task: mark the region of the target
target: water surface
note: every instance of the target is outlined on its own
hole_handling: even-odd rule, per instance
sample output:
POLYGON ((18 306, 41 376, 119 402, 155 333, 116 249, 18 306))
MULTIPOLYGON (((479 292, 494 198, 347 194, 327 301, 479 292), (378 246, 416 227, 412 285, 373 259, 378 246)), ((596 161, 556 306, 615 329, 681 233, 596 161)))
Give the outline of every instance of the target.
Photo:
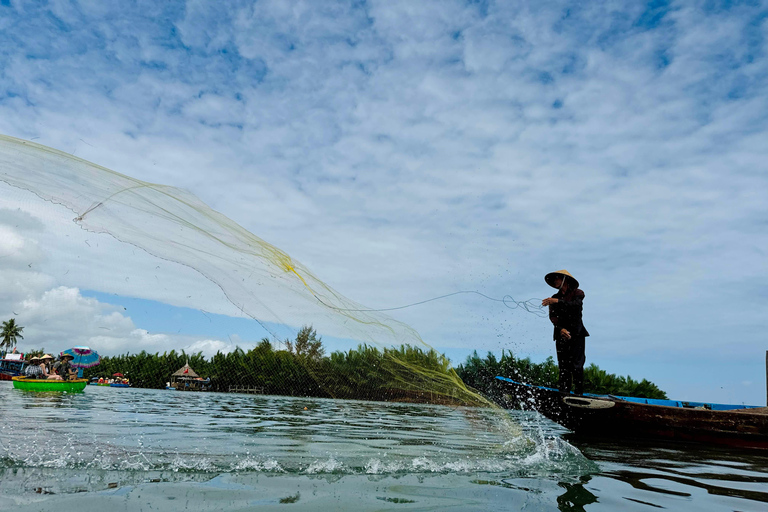
POLYGON ((0 510, 49 510, 52 506, 86 510, 291 510, 647 510, 660 507, 675 510, 768 510, 768 454, 676 445, 665 446, 627 441, 622 443, 568 442, 565 430, 534 413, 371 402, 113 388, 89 386, 83 394, 42 394, 16 391, 9 383, 0 383, 0 510))

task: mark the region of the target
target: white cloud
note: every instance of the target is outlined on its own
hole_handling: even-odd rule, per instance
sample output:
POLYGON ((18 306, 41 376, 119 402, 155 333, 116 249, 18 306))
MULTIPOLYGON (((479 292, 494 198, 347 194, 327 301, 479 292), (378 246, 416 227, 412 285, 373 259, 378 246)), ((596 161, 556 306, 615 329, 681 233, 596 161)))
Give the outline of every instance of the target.
MULTIPOLYGON (((658 23, 637 4, 389 2, 245 2, 212 10, 203 3, 55 8, 56 26, 43 7, 14 5, 5 29, 5 45, 22 45, 2 56, 0 132, 33 139, 144 180, 184 187, 264 239, 286 250, 347 296, 375 307, 396 306, 464 288, 528 299, 548 293, 541 276, 551 269, 566 267, 579 276, 586 291, 591 360, 629 355, 635 360, 705 353, 713 368, 721 357, 748 359, 762 352, 760 319, 766 317, 765 207, 768 107, 765 21, 759 22, 759 6, 743 5, 713 13, 697 5, 673 4, 658 23)), ((412 323, 433 345, 499 348, 501 337, 524 352, 552 352, 546 322, 467 297, 394 314, 412 323)), ((70 255, 81 253, 76 245, 60 244, 55 258, 44 263, 59 284, 125 294, 139 288, 148 298, 227 311, 215 289, 196 284, 194 298, 184 291, 197 278, 175 270, 166 278, 167 290, 152 286, 154 265, 130 260, 121 279, 111 278, 102 256, 79 264, 70 255), (68 268, 79 280, 61 280, 68 268)), ((24 274, 33 289, 53 288, 43 274, 24 274)), ((5 271, 0 280, 19 281, 5 271)))
POLYGON ((189 354, 195 354, 201 351, 205 357, 211 357, 217 353, 227 354, 233 351, 237 348, 237 345, 232 342, 227 343, 221 340, 213 340, 208 339, 204 340, 198 340, 184 347, 183 350, 189 354))
MULTIPOLYGON (((130 316, 124 314, 125 308, 100 302, 94 298, 84 297, 77 287, 66 286, 56 283, 68 279, 58 266, 49 264, 59 256, 49 258, 44 249, 51 248, 50 242, 58 238, 44 238, 47 230, 39 219, 29 214, 8 210, 0 210, 0 237, 7 252, 5 257, 0 258, 0 288, 3 292, 0 302, 0 318, 14 318, 23 328, 23 339, 17 340, 20 351, 43 348, 49 351, 58 352, 76 345, 87 345, 106 355, 145 350, 152 353, 166 351, 170 347, 185 346, 203 351, 207 356, 213 355, 218 347, 227 352, 233 349, 222 341, 161 333, 151 333, 136 326, 130 316), (42 244, 18 231, 25 226, 27 234, 40 237, 49 244, 42 244), (59 278, 47 273, 49 269, 54 269, 59 278)), ((172 280, 176 286, 182 285, 184 278, 177 274, 172 280)), ((115 268, 108 266, 106 272, 96 272, 102 278, 115 268)), ((82 278, 87 272, 75 269, 72 273, 82 278)), ((197 293, 205 291, 205 279, 197 278, 202 287, 197 293)), ((93 265, 95 260, 91 260, 85 265, 93 265)))

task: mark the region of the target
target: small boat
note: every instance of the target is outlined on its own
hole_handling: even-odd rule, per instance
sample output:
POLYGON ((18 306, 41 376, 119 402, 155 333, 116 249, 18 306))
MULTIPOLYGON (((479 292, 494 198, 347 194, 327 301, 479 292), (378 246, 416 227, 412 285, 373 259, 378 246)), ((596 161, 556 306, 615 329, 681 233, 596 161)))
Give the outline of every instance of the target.
POLYGON ((126 383, 113 383, 109 384, 110 387, 125 388, 131 387, 130 386, 130 384, 126 383))
POLYGON ((10 381, 14 377, 21 376, 28 363, 22 358, 22 354, 6 354, 5 358, 0 359, 0 380, 6 380, 10 381))
POLYGON ((76 379, 64 381, 60 380, 34 379, 29 379, 25 377, 13 377, 13 385, 15 389, 19 389, 27 391, 46 392, 82 392, 85 388, 87 384, 87 379, 76 379))
POLYGON ((604 395, 577 395, 561 393, 555 389, 522 383, 497 375, 498 380, 504 383, 507 391, 503 400, 505 406, 536 411, 583 437, 653 438, 751 448, 768 449, 768 407, 678 401, 604 395))

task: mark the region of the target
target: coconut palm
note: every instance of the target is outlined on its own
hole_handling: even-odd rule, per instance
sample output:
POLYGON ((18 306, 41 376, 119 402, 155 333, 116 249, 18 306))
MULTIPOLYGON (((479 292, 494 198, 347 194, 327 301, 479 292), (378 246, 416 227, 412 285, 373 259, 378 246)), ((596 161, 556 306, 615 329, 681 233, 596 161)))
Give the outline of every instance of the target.
POLYGON ((2 336, 2 340, 0 343, 0 348, 11 349, 16 346, 17 338, 24 339, 21 334, 23 327, 17 325, 14 318, 11 319, 2 323, 2 331, 0 334, 2 336))

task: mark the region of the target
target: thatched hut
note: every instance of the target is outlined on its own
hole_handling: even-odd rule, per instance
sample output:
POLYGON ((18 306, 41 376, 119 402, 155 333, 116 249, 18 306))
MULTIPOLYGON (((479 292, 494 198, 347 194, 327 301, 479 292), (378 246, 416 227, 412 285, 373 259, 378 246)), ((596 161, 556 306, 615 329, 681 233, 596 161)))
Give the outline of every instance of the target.
POLYGON ((184 366, 172 374, 170 381, 170 387, 177 390, 190 391, 205 391, 210 383, 210 379, 202 379, 189 365, 188 360, 184 366))

